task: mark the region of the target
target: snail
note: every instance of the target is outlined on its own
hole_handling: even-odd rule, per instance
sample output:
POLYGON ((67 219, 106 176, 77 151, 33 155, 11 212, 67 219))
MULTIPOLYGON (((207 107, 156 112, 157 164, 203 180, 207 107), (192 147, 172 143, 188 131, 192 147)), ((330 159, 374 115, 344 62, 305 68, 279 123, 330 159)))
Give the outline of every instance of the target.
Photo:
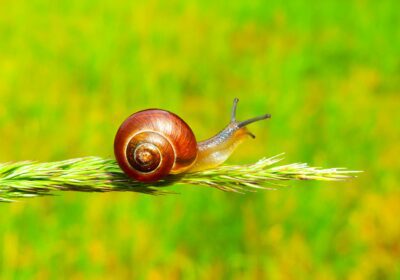
POLYGON ((239 99, 235 98, 233 104, 230 123, 216 135, 205 141, 197 142, 194 134, 190 127, 178 116, 171 112, 159 109, 147 109, 133 114, 124 121, 116 133, 114 144, 114 153, 119 166, 127 176, 142 182, 155 182, 170 174, 178 174, 186 172, 194 172, 211 168, 222 164, 232 153, 239 144, 248 136, 256 138, 245 126, 249 124, 261 120, 271 118, 270 114, 263 115, 240 122, 236 121, 236 110, 239 99))

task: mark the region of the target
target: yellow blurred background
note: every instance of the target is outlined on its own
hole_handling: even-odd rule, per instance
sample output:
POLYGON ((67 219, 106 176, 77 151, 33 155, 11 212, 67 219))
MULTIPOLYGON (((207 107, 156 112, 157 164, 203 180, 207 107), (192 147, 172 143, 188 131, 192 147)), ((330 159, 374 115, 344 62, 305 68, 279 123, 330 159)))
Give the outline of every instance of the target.
POLYGON ((341 166, 366 171, 358 179, 343 183, 294 182, 292 188, 241 195, 192 186, 171 187, 181 194, 156 197, 132 193, 88 194, 62 193, 58 196, 32 199, 10 204, 0 204, 0 279, 400 279, 400 193, 399 188, 400 168, 400 4, 395 0, 333 1, 159 1, 74 1, 1 1, 0 21, 0 162, 27 160, 50 161, 93 155, 113 158, 112 145, 117 126, 130 114, 140 109, 158 107, 176 112, 191 126, 198 139, 205 139, 228 123, 232 99, 239 96, 238 118, 243 119, 270 112, 273 119, 248 126, 258 138, 245 142, 228 163, 250 163, 262 157, 286 152, 285 163, 307 162, 311 165, 329 167, 341 166))

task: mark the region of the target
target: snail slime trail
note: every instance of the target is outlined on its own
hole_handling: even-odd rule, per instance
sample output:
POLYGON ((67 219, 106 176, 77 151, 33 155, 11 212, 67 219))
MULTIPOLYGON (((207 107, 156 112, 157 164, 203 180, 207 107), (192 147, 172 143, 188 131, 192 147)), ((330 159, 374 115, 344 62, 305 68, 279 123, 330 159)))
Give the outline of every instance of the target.
POLYGON ((233 104, 230 121, 228 125, 216 135, 205 141, 197 142, 194 134, 190 127, 176 114, 160 109, 150 109, 137 112, 128 117, 118 129, 114 142, 114 154, 119 165, 126 175, 141 182, 152 182, 157 181, 170 174, 199 171, 217 166, 226 161, 240 143, 247 137, 255 138, 252 133, 247 130, 247 125, 257 121, 270 118, 272 116, 267 114, 240 122, 236 120, 236 110, 239 99, 235 98, 233 104))

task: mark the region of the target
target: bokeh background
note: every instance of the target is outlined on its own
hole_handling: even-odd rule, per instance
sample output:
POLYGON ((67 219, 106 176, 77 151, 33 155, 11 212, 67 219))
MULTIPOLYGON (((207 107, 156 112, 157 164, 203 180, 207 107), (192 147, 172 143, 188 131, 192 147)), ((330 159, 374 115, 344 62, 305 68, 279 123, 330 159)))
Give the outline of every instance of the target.
POLYGON ((191 125, 198 139, 205 139, 228 123, 233 97, 240 97, 238 116, 242 119, 268 112, 274 116, 271 120, 251 125, 250 130, 259 137, 243 144, 228 163, 250 163, 262 157, 286 152, 285 163, 306 162, 312 165, 328 167, 342 166, 365 171, 358 179, 343 183, 294 182, 286 189, 243 195, 224 193, 217 190, 191 186, 171 187, 181 194, 156 197, 132 193, 91 194, 63 193, 58 196, 25 200, 17 203, 0 204, 0 279, 400 279, 400 273, 400 167, 400 6, 397 0, 317 1, 164 1, 160 0, 144 1, 60 1, 31 0, 27 1, 1 1, 0 20, 0 162, 24 160, 50 161, 92 155, 113 158, 112 145, 114 135, 120 123, 132 112, 149 107, 160 107, 177 113, 191 125))

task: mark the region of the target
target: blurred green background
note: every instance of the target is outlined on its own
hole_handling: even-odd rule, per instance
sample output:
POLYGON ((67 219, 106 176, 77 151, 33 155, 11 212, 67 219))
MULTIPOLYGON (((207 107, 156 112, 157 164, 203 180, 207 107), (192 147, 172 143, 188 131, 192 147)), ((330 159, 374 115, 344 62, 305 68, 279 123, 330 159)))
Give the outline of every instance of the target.
POLYGON ((400 5, 398 1, 194 1, 56 1, 33 0, 29 1, 0 1, 0 162, 23 160, 51 161, 91 155, 113 158, 113 137, 120 123, 132 112, 149 107, 160 107, 177 113, 191 125, 198 139, 205 139, 228 123, 233 97, 240 97, 238 116, 242 119, 269 112, 274 118, 248 127, 259 137, 243 144, 228 163, 250 163, 262 157, 286 152, 285 163, 302 162, 325 167, 343 166, 366 171, 358 179, 344 183, 323 183, 301 182, 289 183, 294 188, 243 195, 224 193, 218 190, 189 186, 171 187, 182 194, 156 197, 131 193, 94 194, 63 193, 58 196, 26 200, 11 204, 0 204, 0 279, 331 279, 400 279, 400 193, 399 189, 400 171, 400 5))

